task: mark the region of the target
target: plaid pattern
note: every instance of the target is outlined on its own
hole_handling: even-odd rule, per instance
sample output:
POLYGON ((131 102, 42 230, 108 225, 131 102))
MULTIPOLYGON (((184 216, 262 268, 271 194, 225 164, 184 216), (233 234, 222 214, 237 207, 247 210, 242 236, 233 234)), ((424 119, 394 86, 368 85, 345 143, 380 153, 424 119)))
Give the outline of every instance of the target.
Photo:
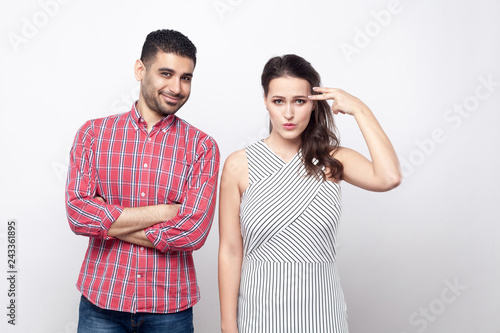
POLYGON ((219 163, 219 152, 216 142, 210 137, 174 115, 166 117, 156 124, 148 135, 146 125, 134 105, 131 112, 89 121, 82 126, 76 136, 70 155, 70 162, 66 190, 66 200, 67 214, 71 229, 77 234, 89 237, 89 245, 78 279, 77 286, 81 293, 94 304, 105 309, 130 312, 168 313, 181 311, 194 305, 199 299, 199 294, 192 255, 192 251, 202 246, 209 232, 214 214, 219 163), (113 221, 118 218, 124 208, 173 203, 181 203, 179 213, 174 219, 160 223, 145 229, 148 239, 155 245, 156 249, 139 246, 108 236, 107 232, 113 221), (97 195, 104 197, 106 203, 93 199, 97 195))

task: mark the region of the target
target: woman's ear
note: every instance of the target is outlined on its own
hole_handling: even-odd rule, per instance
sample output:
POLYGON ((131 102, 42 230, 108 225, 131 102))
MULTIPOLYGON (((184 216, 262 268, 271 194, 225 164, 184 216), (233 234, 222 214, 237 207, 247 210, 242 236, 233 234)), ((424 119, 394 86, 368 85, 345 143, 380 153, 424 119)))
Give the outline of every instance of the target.
POLYGON ((263 97, 265 106, 268 111, 267 97, 264 93, 263 97))

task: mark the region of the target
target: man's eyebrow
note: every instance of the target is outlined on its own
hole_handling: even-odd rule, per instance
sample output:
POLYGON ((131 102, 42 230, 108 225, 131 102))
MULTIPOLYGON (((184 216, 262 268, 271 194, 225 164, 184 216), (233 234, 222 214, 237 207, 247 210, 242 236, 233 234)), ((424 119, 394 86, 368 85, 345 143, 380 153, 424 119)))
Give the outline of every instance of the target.
POLYGON ((176 72, 172 69, 167 67, 162 67, 157 69, 159 70, 157 71, 165 71, 174 73, 176 72))
MULTIPOLYGON (((175 70, 172 69, 167 67, 160 67, 162 68, 158 68, 159 73, 160 72, 164 72, 175 73, 175 70)), ((193 74, 191 73, 184 73, 183 76, 193 77, 193 74)))

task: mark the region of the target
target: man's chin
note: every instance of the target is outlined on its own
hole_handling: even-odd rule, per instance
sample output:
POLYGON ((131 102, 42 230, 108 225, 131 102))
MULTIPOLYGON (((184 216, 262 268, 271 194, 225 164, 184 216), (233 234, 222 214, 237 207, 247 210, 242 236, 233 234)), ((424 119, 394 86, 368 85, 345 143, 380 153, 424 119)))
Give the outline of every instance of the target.
POLYGON ((166 117, 166 116, 175 114, 185 103, 185 101, 179 101, 176 103, 168 102, 164 101, 164 103, 157 103, 155 112, 160 115, 166 117))
POLYGON ((166 103, 168 107, 166 107, 162 108, 162 112, 165 114, 170 115, 174 114, 185 104, 180 101, 176 103, 166 102, 168 103, 166 103))
POLYGON ((165 117, 175 114, 178 110, 178 108, 175 108, 169 109, 162 108, 160 109, 153 110, 159 115, 165 117))
POLYGON ((165 115, 166 116, 175 114, 182 106, 183 104, 179 103, 181 102, 175 103, 173 103, 167 102, 165 106, 164 104, 163 107, 159 108, 161 113, 165 115))
POLYGON ((178 110, 179 109, 174 109, 172 110, 163 110, 162 113, 164 116, 174 115, 178 110))

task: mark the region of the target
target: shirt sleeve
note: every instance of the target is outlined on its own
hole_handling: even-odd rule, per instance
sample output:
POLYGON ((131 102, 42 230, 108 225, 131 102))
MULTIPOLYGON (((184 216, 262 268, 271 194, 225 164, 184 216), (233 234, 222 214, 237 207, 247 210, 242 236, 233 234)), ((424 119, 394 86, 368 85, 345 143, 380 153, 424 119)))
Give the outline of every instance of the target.
POLYGON ((113 222, 118 218, 124 208, 116 205, 109 205, 99 200, 94 199, 96 194, 97 182, 97 174, 94 162, 94 152, 93 148, 95 138, 93 133, 91 120, 81 127, 76 136, 70 154, 69 168, 66 186, 66 208, 68 220, 71 228, 74 233, 80 235, 109 239, 114 238, 107 235, 108 230, 113 222))
POLYGON ((216 143, 213 139, 209 138, 199 145, 197 154, 198 158, 190 168, 188 175, 188 186, 184 201, 181 205, 177 216, 171 220, 157 224, 145 229, 146 236, 154 245, 159 250, 163 252, 170 251, 190 251, 199 249, 204 243, 210 230, 214 214, 216 202, 217 185, 219 166, 219 151, 216 143))

